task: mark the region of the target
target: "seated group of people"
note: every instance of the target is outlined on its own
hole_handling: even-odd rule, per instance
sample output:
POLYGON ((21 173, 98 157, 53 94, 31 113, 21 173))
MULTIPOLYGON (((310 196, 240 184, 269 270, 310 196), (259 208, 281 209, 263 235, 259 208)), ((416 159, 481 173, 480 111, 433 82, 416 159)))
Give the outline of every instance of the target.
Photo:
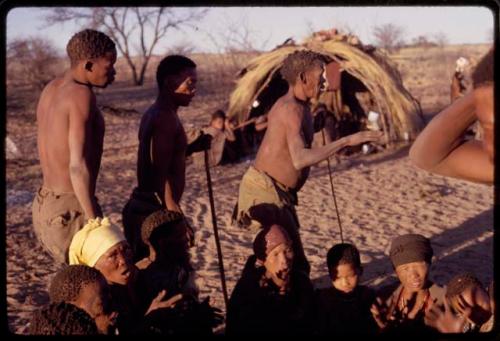
MULTIPOLYGON (((392 240, 389 257, 400 283, 395 290, 377 292, 359 283, 363 270, 358 249, 349 243, 336 244, 327 252, 327 265, 332 287, 315 290, 307 274, 295 265, 294 259, 293 242, 283 226, 275 224, 261 228, 253 243, 253 254, 248 259, 230 298, 227 312, 225 333, 229 335, 250 334, 308 334, 331 335, 343 334, 416 333, 487 331, 492 329, 494 307, 492 285, 487 291, 474 275, 467 273, 459 274, 451 279, 445 289, 430 280, 429 273, 433 252, 429 238, 416 234, 401 235, 392 240)), ((221 311, 209 305, 209 297, 202 301, 198 297, 198 289, 194 282, 194 271, 190 263, 184 218, 181 213, 161 209, 148 216, 142 225, 141 238, 149 248, 149 255, 134 264, 132 252, 121 229, 106 218, 92 220, 73 237, 69 253, 70 265, 57 272, 49 288, 50 304, 34 313, 30 328, 31 334, 88 334, 211 335, 213 329, 223 322, 221 311)))

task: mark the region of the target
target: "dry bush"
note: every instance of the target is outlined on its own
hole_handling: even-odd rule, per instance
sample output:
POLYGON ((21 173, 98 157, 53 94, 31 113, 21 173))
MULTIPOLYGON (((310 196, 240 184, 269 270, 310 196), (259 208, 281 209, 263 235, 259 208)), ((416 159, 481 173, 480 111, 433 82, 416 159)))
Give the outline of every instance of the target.
POLYGON ((36 89, 41 89, 51 80, 61 73, 64 65, 57 50, 49 40, 39 37, 32 37, 25 39, 17 39, 10 42, 7 47, 7 86, 26 86, 36 89))
POLYGON ((406 47, 401 49, 396 53, 390 55, 391 59, 395 61, 403 79, 404 85, 421 104, 424 112, 434 112, 440 110, 450 103, 450 88, 451 80, 455 67, 456 60, 460 57, 466 57, 471 63, 466 71, 466 75, 472 71, 480 58, 488 51, 491 45, 487 44, 475 44, 473 45, 449 45, 441 47, 432 47, 428 48, 420 47, 406 47))
POLYGON ((391 53, 395 51, 404 45, 403 37, 404 35, 404 28, 400 26, 394 24, 388 23, 389 24, 378 25, 373 28, 373 35, 375 39, 375 44, 391 53))

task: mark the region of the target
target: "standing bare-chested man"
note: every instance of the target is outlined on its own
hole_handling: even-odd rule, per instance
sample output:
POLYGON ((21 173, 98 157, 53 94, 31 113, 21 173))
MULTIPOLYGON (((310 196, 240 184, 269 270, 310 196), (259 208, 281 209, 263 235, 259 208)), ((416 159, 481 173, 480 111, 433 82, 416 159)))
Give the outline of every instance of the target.
POLYGON ((43 184, 36 194, 32 208, 34 231, 41 243, 56 261, 68 262, 68 251, 73 235, 84 226, 86 220, 103 215, 95 195, 95 188, 103 150, 104 120, 97 107, 93 87, 104 88, 114 80, 115 71, 113 66, 116 61, 116 50, 114 42, 103 33, 93 30, 84 30, 74 35, 67 44, 67 52, 72 66, 62 77, 54 79, 43 89, 37 108, 38 140, 38 148, 43 177, 43 184))
POLYGON ((188 106, 195 94, 197 81, 196 64, 189 58, 178 55, 171 55, 164 58, 158 66, 156 75, 159 91, 157 99, 146 112, 142 118, 139 131, 139 145, 137 167, 137 173, 138 187, 134 189, 130 199, 123 210, 123 223, 126 237, 134 252, 134 259, 138 260, 147 256, 149 251, 147 247, 141 240, 141 224, 147 216, 157 210, 163 208, 173 211, 181 212, 180 203, 185 184, 185 157, 198 149, 208 147, 210 141, 208 135, 203 135, 188 146, 185 131, 177 113, 178 108, 182 106, 188 106))
POLYGON ((299 224, 294 205, 297 205, 297 192, 301 189, 308 177, 311 166, 329 157, 342 148, 381 139, 381 132, 362 132, 347 136, 319 148, 310 148, 314 132, 309 100, 318 97, 325 84, 323 60, 321 56, 310 51, 297 51, 286 57, 281 70, 282 77, 289 83, 289 92, 277 100, 269 112, 267 130, 256 157, 255 164, 247 170, 240 185, 238 204, 235 212, 238 225, 244 227, 259 228, 263 225, 278 224, 286 228, 293 242, 298 267, 309 274, 310 267, 305 255, 298 230, 299 224))

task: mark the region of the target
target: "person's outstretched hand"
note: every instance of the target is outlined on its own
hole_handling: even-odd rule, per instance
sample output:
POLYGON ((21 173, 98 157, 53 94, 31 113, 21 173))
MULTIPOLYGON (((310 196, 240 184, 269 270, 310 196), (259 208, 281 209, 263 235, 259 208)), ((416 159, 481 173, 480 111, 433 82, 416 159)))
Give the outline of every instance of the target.
POLYGON ((444 307, 440 307, 440 306, 434 303, 432 307, 427 311, 424 318, 424 322, 428 325, 436 329, 442 333, 462 333, 467 322, 466 316, 462 315, 458 316, 451 311, 449 304, 446 299, 444 302, 444 307))
POLYGON ((175 307, 176 303, 180 301, 183 297, 182 294, 178 294, 165 301, 163 301, 163 300, 166 295, 166 290, 162 290, 157 296, 157 297, 153 299, 145 315, 147 315, 153 311, 158 309, 165 308, 171 308, 175 307))

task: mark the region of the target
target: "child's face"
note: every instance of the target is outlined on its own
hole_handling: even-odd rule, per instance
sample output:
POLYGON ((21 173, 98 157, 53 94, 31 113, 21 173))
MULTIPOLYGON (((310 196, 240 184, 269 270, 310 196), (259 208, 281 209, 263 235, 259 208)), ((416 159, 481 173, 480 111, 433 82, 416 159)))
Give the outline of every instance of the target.
POLYGON ((357 269, 353 264, 347 263, 345 264, 339 264, 335 269, 333 274, 332 272, 332 283, 335 288, 340 291, 344 293, 350 293, 355 289, 358 284, 358 282, 361 271, 358 267, 357 269))
POLYGON ((491 311, 490 300, 487 292, 482 288, 477 286, 473 286, 465 289, 461 294, 451 298, 450 302, 455 311, 463 315, 466 315, 469 320, 474 323, 479 325, 484 323, 488 320, 491 315, 491 311), (462 307, 470 307, 470 315, 466 314, 462 307))
POLYGON ((219 118, 214 119, 211 123, 212 127, 217 128, 215 129, 223 130, 224 126, 224 119, 219 117, 219 118))
POLYGON ((429 266, 424 260, 419 262, 413 262, 400 265, 396 267, 396 273, 401 283, 406 290, 410 292, 415 292, 419 291, 423 289, 426 283, 428 274, 429 266))

